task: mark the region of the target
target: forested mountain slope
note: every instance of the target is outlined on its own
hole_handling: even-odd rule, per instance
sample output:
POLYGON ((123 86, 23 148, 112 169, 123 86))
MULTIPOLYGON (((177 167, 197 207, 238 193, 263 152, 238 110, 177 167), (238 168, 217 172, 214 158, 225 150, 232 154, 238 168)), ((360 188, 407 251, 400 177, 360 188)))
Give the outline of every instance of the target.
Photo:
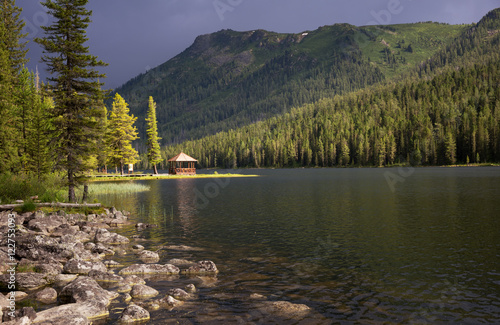
MULTIPOLYGON (((451 45, 454 39, 466 31, 470 26, 455 26, 433 23, 420 23, 403 25, 358 27, 346 24, 325 26, 313 31, 296 34, 281 34, 260 30, 244 32, 225 30, 212 34, 199 36, 191 47, 159 67, 135 78, 116 90, 130 103, 131 112, 143 122, 149 96, 153 96, 157 104, 157 113, 160 135, 163 139, 163 144, 179 143, 187 139, 195 139, 221 131, 233 129, 288 112, 294 107, 357 90, 400 75, 412 69, 418 63, 427 59, 439 50, 451 45)), ((139 122, 140 137, 144 139, 144 125, 139 122)))
POLYGON ((396 81, 369 87, 359 91, 316 102, 293 110, 289 113, 275 117, 238 129, 220 133, 216 135, 166 148, 165 156, 170 156, 181 150, 201 159, 200 164, 204 167, 241 167, 330 166, 357 165, 362 166, 380 166, 410 161, 414 164, 448 164, 472 162, 500 162, 500 44, 499 9, 491 12, 476 25, 468 27, 454 42, 439 50, 430 58, 412 68, 405 78, 401 77, 396 81))

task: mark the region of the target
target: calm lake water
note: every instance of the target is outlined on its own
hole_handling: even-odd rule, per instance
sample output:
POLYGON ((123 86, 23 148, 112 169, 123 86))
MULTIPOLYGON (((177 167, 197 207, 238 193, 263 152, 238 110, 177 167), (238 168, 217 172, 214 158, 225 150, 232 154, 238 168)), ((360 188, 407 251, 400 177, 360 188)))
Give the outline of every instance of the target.
MULTIPOLYGON (((196 261, 210 258, 219 266, 220 274, 215 279, 183 278, 150 280, 149 284, 163 292, 181 284, 194 283, 200 288, 198 299, 172 311, 161 310, 152 313, 151 323, 180 324, 328 324, 332 323, 381 324, 391 323, 420 324, 500 324, 500 168, 395 168, 391 169, 319 169, 245 170, 237 172, 262 175, 257 178, 155 180, 136 182, 150 185, 151 191, 127 196, 99 198, 102 202, 130 211, 134 222, 157 223, 159 227, 143 232, 148 241, 141 242, 146 248, 155 249, 163 245, 187 245, 204 249, 200 251, 180 251, 162 250, 162 264, 172 258, 184 258, 196 261), (252 293, 263 295, 269 301, 283 300, 307 305, 313 309, 311 313, 291 319, 268 313, 260 300, 250 299, 252 293)), ((130 236, 138 233, 132 225, 118 231, 130 236)), ((135 262, 134 256, 117 257, 126 263, 135 262)))

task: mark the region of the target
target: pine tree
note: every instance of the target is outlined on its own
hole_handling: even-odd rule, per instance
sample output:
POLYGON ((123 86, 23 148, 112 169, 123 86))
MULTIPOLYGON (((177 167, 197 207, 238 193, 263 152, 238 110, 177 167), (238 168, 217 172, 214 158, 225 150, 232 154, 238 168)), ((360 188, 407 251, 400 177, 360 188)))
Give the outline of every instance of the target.
POLYGON ((147 148, 148 152, 147 155, 149 164, 153 166, 154 174, 158 174, 157 165, 162 159, 160 151, 160 146, 158 141, 162 139, 158 137, 157 121, 156 116, 156 104, 150 95, 149 100, 148 112, 146 120, 147 124, 147 137, 148 135, 147 148))
POLYGON ((95 150, 95 138, 97 127, 96 111, 91 107, 95 100, 101 94, 99 78, 106 77, 97 71, 97 67, 107 65, 95 56, 89 54, 89 49, 84 45, 88 40, 86 33, 86 29, 91 21, 90 17, 92 13, 85 8, 88 0, 47 0, 41 4, 48 8, 48 13, 54 17, 52 25, 43 27, 46 34, 44 38, 35 40, 44 48, 45 54, 42 59, 48 66, 48 71, 54 76, 48 79, 52 84, 49 88, 52 92, 55 104, 52 112, 54 128, 58 131, 53 135, 57 143, 57 160, 58 166, 67 172, 68 198, 70 202, 76 202, 75 187, 82 182, 84 173, 91 167, 86 164, 86 158, 92 155, 95 150))
POLYGON ((21 40, 28 35, 22 33, 25 25, 24 21, 20 17, 22 10, 15 5, 15 0, 0 0, 0 5, 1 9, 0 14, 0 18, 3 22, 5 30, 5 33, 2 38, 2 41, 5 45, 9 53, 11 72, 15 78, 28 60, 26 58, 27 49, 25 49, 27 42, 21 40))
POLYGON ((115 165, 120 167, 121 175, 125 174, 123 168, 125 164, 134 164, 138 158, 138 154, 136 150, 132 148, 131 142, 136 139, 138 139, 137 130, 133 125, 137 118, 132 115, 129 115, 129 110, 128 105, 124 99, 118 94, 116 94, 113 103, 109 123, 108 143, 110 150, 110 159, 115 165))

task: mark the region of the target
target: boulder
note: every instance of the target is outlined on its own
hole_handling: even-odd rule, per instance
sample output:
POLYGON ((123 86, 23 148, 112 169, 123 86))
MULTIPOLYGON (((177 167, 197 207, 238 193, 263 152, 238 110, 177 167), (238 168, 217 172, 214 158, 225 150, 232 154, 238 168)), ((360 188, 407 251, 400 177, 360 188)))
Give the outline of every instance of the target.
POLYGON ((65 262, 74 257, 74 252, 64 245, 60 245, 59 239, 49 237, 42 235, 24 235, 16 237, 16 255, 21 258, 24 258, 35 261, 42 261, 51 258, 54 260, 61 262, 65 262))
POLYGON ((45 304, 49 304, 53 303, 57 301, 57 292, 55 289, 51 288, 46 288, 34 294, 34 299, 45 304))
POLYGON ((168 294, 176 299, 181 300, 187 300, 191 298, 191 295, 187 292, 182 289, 178 288, 176 288, 168 291, 168 294))
POLYGON ((69 324, 74 325, 86 325, 91 324, 89 318, 93 319, 96 318, 108 316, 107 308, 105 311, 95 308, 92 304, 78 303, 71 303, 69 304, 62 305, 38 312, 37 316, 33 322, 34 324, 53 325, 69 324), (103 315, 98 315, 100 311, 103 315))
POLYGON ((194 284, 187 284, 185 288, 188 293, 196 293, 197 290, 194 284))
POLYGON ((139 259, 145 263, 155 263, 159 261, 160 257, 158 253, 147 250, 142 250, 142 251, 138 253, 138 255, 139 259))
POLYGON ((124 283, 131 285, 141 284, 145 284, 146 283, 144 279, 136 275, 128 275, 124 277, 124 283))
POLYGON ((61 224, 52 231, 51 236, 56 237, 62 237, 66 235, 69 235, 74 236, 80 230, 79 226, 72 226, 68 224, 61 224))
POLYGON ((76 279, 79 276, 76 274, 58 274, 54 279, 54 284, 57 286, 63 286, 76 279))
POLYGON ((179 267, 183 266, 184 267, 189 267, 197 264, 194 262, 183 259, 169 259, 171 260, 167 261, 167 264, 171 264, 179 267))
POLYGON ((176 299, 169 295, 168 295, 163 298, 159 300, 160 304, 165 305, 169 307, 176 307, 181 305, 184 303, 181 301, 176 299))
POLYGON ((150 319, 150 315, 148 311, 141 307, 136 305, 128 305, 123 311, 118 320, 119 322, 124 323, 130 323, 135 322, 146 321, 150 319))
POLYGON ((201 261, 197 263, 199 264, 190 267, 186 270, 183 271, 183 273, 195 275, 216 274, 219 272, 214 262, 210 261, 201 261))
POLYGON ((48 216, 38 215, 31 219, 28 223, 28 229, 29 229, 47 234, 51 233, 63 224, 67 224, 67 220, 63 217, 57 215, 53 216, 48 216))
POLYGON ((95 270, 99 271, 106 272, 107 270, 106 266, 101 262, 91 262, 80 260, 75 259, 71 259, 64 265, 63 272, 68 274, 72 274, 87 275, 91 270, 95 270))
POLYGON ((176 266, 169 264, 162 265, 158 264, 133 264, 126 268, 122 269, 119 273, 121 275, 142 274, 161 275, 174 275, 179 274, 180 270, 176 266))
POLYGON ((94 242, 99 243, 101 243, 111 245, 118 245, 127 244, 131 241, 129 239, 121 235, 114 233, 109 232, 107 229, 99 229, 95 232, 94 241, 94 242))
POLYGON ((140 284, 138 284, 133 286, 130 295, 134 298, 142 299, 151 298, 156 296, 160 293, 155 289, 146 285, 140 284))
MULTIPOLYGON (((47 285, 49 282, 47 279, 47 275, 39 273, 16 273, 14 279, 15 277, 16 288, 23 290, 32 290, 40 288, 47 285)), ((11 274, 4 274, 0 276, 0 282, 4 287, 8 287, 9 281, 11 281, 11 274)))
POLYGON ((132 248, 138 250, 143 250, 145 249, 144 246, 137 244, 135 245, 133 245, 132 248))
POLYGON ((57 275, 61 273, 63 269, 63 265, 57 261, 51 260, 47 260, 45 261, 41 261, 37 262, 35 266, 35 270, 36 272, 48 275, 53 275, 53 276, 57 275))
POLYGON ((88 274, 89 277, 97 281, 97 282, 116 283, 123 282, 124 280, 121 276, 114 274, 97 270, 91 270, 88 274))
POLYGON ((107 261, 103 261, 103 262, 107 268, 116 268, 123 267, 124 265, 112 260, 105 260, 107 261))
POLYGON ((263 303, 263 305, 258 309, 265 313, 274 315, 288 319, 292 319, 302 318, 306 315, 311 312, 311 308, 303 304, 296 304, 285 301, 268 301, 263 303))
POLYGON ((36 318, 36 314, 35 310, 31 307, 24 307, 15 311, 14 316, 12 316, 8 313, 6 313, 3 317, 3 321, 6 322, 1 324, 7 324, 11 323, 16 325, 25 324, 31 324, 31 321, 35 319, 36 318))

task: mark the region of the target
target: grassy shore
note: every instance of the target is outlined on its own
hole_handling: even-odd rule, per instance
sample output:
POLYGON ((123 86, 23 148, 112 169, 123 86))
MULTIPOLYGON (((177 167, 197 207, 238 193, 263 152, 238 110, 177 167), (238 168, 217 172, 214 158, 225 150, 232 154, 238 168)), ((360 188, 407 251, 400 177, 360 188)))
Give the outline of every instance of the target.
POLYGON ((150 174, 133 174, 131 175, 123 175, 125 176, 117 175, 101 175, 89 176, 90 182, 113 181, 120 181, 141 180, 164 179, 189 179, 212 178, 232 178, 255 177, 260 177, 257 175, 233 174, 199 174, 191 176, 183 175, 178 175, 160 174, 156 175, 150 174))

